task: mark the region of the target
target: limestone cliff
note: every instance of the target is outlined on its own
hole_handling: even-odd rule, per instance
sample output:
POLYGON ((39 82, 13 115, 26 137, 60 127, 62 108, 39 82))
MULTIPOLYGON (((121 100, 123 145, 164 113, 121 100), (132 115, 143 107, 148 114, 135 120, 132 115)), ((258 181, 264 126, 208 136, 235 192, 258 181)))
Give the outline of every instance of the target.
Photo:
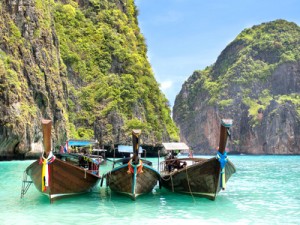
MULTIPOLYGON (((42 117, 52 119, 54 130, 53 135, 55 141, 61 141, 66 131, 66 122, 63 110, 66 106, 66 74, 65 70, 61 69, 62 64, 59 51, 58 42, 50 12, 41 6, 37 8, 34 0, 8 0, 0 3, 0 112, 0 156, 3 158, 22 158, 29 150, 36 151, 40 151, 41 141, 41 126, 40 121, 42 117)), ((42 0, 38 3, 42 4, 42 0)))
POLYGON ((163 140, 178 139, 178 131, 170 116, 170 110, 168 102, 161 92, 155 79, 146 55, 147 49, 144 39, 138 27, 137 12, 133 0, 63 0, 59 1, 49 0, 6 0, 0 2, 0 146, 0 159, 13 158, 22 158, 27 155, 41 150, 41 118, 53 119, 53 148, 57 148, 69 138, 86 139, 98 139, 103 146, 111 146, 115 144, 130 144, 130 129, 139 128, 143 130, 143 144, 153 145, 163 140))
POLYGON ((232 152, 250 154, 300 154, 300 50, 299 46, 300 40, 300 27, 295 24, 282 20, 278 20, 246 29, 239 34, 236 39, 225 48, 217 59, 216 63, 202 71, 196 71, 184 84, 176 99, 173 111, 173 117, 180 130, 180 136, 196 151, 207 154, 214 153, 219 141, 219 124, 221 118, 232 118, 234 122, 232 132, 232 139, 229 148, 232 152))

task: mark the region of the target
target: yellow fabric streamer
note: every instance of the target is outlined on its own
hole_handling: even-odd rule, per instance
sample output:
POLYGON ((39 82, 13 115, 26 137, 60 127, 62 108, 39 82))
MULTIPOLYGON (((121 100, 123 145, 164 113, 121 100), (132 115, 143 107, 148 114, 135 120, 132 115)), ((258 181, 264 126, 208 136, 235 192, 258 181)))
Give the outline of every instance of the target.
POLYGON ((222 189, 224 190, 226 188, 226 184, 225 173, 225 168, 223 168, 221 173, 222 179, 222 189))
POLYGON ((48 171, 46 170, 48 169, 47 160, 43 158, 42 161, 42 191, 44 192, 46 189, 46 175, 48 171))
POLYGON ((42 192, 45 192, 47 189, 49 185, 49 164, 50 164, 54 161, 56 157, 53 155, 52 151, 51 151, 48 156, 47 159, 43 157, 40 160, 41 165, 42 163, 42 192))

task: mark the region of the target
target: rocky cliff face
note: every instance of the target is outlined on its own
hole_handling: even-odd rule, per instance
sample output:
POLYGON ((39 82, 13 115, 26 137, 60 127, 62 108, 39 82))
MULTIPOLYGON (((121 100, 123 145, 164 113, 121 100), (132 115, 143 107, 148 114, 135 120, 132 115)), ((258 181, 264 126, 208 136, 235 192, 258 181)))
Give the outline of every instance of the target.
POLYGON ((300 29, 296 24, 281 20, 269 22, 245 30, 231 43, 222 52, 215 64, 202 71, 195 71, 182 88, 176 99, 173 111, 174 120, 180 128, 180 136, 196 151, 207 154, 214 153, 219 141, 219 126, 221 118, 232 118, 234 121, 229 149, 233 152, 249 154, 300 154, 300 53, 299 48, 300 38, 300 29))
POLYGON ((58 43, 50 13, 37 8, 34 0, 8 0, 0 3, 0 108, 1 112, 0 125, 0 157, 5 158, 21 158, 29 151, 40 151, 40 147, 42 138, 40 122, 41 118, 52 118, 54 130, 53 134, 55 142, 60 141, 66 133, 66 121, 63 114, 63 109, 66 105, 65 99, 67 93, 64 89, 66 86, 66 76, 65 71, 59 69, 62 63, 60 59, 58 43), (47 20, 48 22, 42 28, 41 24, 47 20))
POLYGON ((133 0, 125 2, 118 0, 64 0, 60 1, 28 0, 6 0, 0 2, 0 159, 17 158, 23 158, 42 149, 41 119, 45 118, 53 120, 53 148, 65 143, 68 138, 87 139, 98 139, 102 145, 110 146, 114 144, 130 143, 130 130, 134 128, 141 128, 143 132, 143 143, 154 144, 159 141, 179 138, 177 129, 171 118, 167 100, 160 91, 146 56, 147 50, 144 39, 138 28, 137 13, 133 0))

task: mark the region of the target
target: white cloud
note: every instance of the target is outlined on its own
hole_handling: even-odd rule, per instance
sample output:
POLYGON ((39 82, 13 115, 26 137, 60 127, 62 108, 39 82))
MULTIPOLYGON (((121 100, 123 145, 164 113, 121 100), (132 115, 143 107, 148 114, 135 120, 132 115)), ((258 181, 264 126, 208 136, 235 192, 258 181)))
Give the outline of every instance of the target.
POLYGON ((163 81, 161 84, 161 89, 162 91, 166 91, 166 90, 171 88, 173 84, 173 82, 171 81, 163 81))

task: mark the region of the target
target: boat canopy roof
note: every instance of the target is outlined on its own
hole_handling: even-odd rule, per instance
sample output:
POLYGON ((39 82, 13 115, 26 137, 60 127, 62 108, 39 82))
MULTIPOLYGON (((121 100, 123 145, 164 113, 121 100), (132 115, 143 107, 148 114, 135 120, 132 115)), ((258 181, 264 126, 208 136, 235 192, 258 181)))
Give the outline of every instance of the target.
POLYGON ((95 144, 95 141, 87 140, 69 140, 68 143, 69 146, 80 147, 89 146, 95 144))
POLYGON ((162 143, 163 146, 166 151, 179 150, 189 150, 189 148, 185 143, 179 142, 173 142, 171 143, 162 143))
MULTIPOLYGON (((133 153, 133 146, 125 145, 119 145, 118 148, 118 152, 131 153, 133 153)), ((143 151, 142 147, 140 145, 139 147, 139 153, 142 153, 143 151)))
POLYGON ((104 149, 94 149, 91 151, 96 152, 104 152, 108 150, 104 149))

